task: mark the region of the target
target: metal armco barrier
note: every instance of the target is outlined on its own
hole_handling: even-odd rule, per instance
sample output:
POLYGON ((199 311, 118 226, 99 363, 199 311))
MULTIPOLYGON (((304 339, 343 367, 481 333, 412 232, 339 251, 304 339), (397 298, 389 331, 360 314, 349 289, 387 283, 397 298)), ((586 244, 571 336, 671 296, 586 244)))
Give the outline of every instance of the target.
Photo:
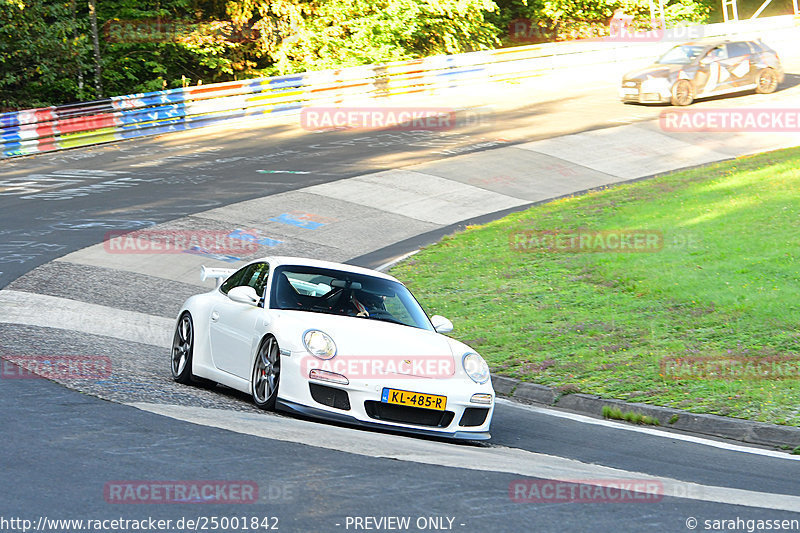
MULTIPOLYGON (((339 69, 223 83, 107 98, 102 100, 0 114, 0 159, 197 128, 233 119, 259 115, 296 113, 310 105, 351 104, 371 99, 417 93, 438 94, 448 90, 498 82, 512 82, 543 75, 558 70, 596 68, 625 61, 651 58, 671 43, 607 42, 588 40, 558 43, 550 43, 339 69)), ((700 27, 705 36, 723 35, 751 39, 756 33, 767 32, 771 43, 776 37, 776 30, 789 32, 795 40, 798 20, 792 15, 700 27)))

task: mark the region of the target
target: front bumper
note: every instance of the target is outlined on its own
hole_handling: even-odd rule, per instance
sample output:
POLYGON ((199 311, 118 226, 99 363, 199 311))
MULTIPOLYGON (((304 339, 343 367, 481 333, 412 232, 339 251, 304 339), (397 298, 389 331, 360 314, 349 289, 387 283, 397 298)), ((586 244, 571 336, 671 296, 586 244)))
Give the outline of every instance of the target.
POLYGON ((444 378, 419 378, 397 374, 375 376, 368 378, 351 379, 347 385, 308 377, 299 359, 288 357, 282 360, 282 376, 278 402, 278 408, 311 416, 363 426, 377 427, 396 431, 458 439, 485 440, 490 438, 489 430, 494 409, 495 394, 490 381, 483 384, 475 383, 465 376, 455 376, 444 378), (447 397, 443 411, 391 404, 381 401, 385 388, 416 393, 447 397), (491 403, 478 403, 472 399, 475 394, 489 395, 491 403))
POLYGON ((492 437, 488 431, 465 431, 461 430, 452 432, 434 430, 418 427, 383 423, 371 420, 369 421, 361 420, 342 411, 312 407, 285 400, 278 399, 277 407, 282 410, 316 418, 344 423, 356 426, 376 428, 418 435, 450 438, 458 440, 488 440, 492 437))
POLYGON ((644 103, 668 103, 671 99, 671 93, 668 87, 660 87, 656 88, 644 87, 638 82, 634 87, 621 86, 619 90, 619 97, 623 102, 644 103))
POLYGON ((778 74, 778 82, 779 84, 784 82, 785 80, 785 70, 781 67, 783 66, 777 65, 779 66, 774 67, 778 74))

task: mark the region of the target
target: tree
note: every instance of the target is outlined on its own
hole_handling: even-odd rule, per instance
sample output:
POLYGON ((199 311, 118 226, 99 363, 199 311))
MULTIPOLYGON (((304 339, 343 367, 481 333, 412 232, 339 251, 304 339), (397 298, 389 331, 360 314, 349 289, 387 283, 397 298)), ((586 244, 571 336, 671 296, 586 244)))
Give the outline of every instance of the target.
MULTIPOLYGON (((48 105, 95 98, 102 94, 117 95, 159 90, 188 83, 204 83, 401 60, 495 48, 503 37, 507 44, 526 44, 508 38, 509 25, 521 18, 535 24, 544 40, 558 40, 607 34, 607 21, 617 7, 634 16, 639 28, 650 22, 649 0, 85 0, 0 0, 0 109, 48 105), (94 73, 95 84, 83 82, 94 73)), ((714 0, 667 0, 666 21, 700 22, 706 20, 714 0)))
POLYGON ((72 6, 69 0, 56 1, 40 0, 0 0, 0 108, 9 109, 40 106, 89 98, 93 95, 82 86, 82 74, 86 67, 84 60, 89 45, 85 37, 85 24, 73 15, 72 6))
POLYGON ((88 0, 90 23, 94 56, 95 78, 95 86, 98 98, 102 98, 103 94, 102 85, 102 72, 100 51, 96 12, 96 7, 95 0, 88 0))
POLYGON ((227 5, 229 15, 236 24, 251 24, 260 31, 260 39, 252 43, 247 52, 265 73, 283 73, 393 61, 439 54, 449 54, 492 48, 498 44, 498 29, 486 20, 486 14, 497 8, 492 0, 230 0, 227 5))

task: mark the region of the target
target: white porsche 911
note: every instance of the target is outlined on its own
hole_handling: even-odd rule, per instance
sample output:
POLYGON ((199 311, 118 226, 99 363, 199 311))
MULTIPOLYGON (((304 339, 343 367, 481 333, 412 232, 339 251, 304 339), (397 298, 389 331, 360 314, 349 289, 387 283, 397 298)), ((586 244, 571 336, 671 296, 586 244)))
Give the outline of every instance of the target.
POLYGON ((459 439, 488 440, 495 398, 486 361, 468 346, 441 334, 452 330, 452 322, 438 315, 429 318, 407 288, 395 278, 373 270, 330 262, 286 257, 267 257, 252 262, 238 270, 202 268, 202 279, 217 278, 216 289, 187 299, 179 313, 172 347, 171 366, 173 379, 183 384, 206 380, 251 394, 256 406, 265 409, 280 409, 348 423, 459 439))

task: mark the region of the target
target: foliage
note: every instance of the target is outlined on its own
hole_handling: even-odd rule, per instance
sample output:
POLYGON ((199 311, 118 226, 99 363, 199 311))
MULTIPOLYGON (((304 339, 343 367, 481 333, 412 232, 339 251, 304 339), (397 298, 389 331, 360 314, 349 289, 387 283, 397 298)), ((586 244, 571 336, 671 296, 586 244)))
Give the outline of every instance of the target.
POLYGON ((613 408, 606 405, 602 407, 602 416, 609 419, 622 420, 637 424, 651 425, 660 426, 660 422, 657 418, 631 411, 622 412, 622 410, 616 407, 613 408))
MULTIPOLYGON (((97 5, 103 90, 105 96, 149 91, 184 85, 393 61, 549 40, 561 40, 608 35, 608 20, 618 7, 633 16, 637 28, 650 28, 649 0, 98 0, 97 5), (536 38, 519 40, 515 29, 520 21, 535 26, 536 38)), ((33 107, 95 98, 94 57, 87 0, 0 0, 0 108, 33 107)), ((716 0, 670 0, 666 2, 666 22, 703 22, 717 5, 716 0)))
MULTIPOLYGON (((200 80, 204 82, 225 81, 230 79, 234 59, 226 53, 227 48, 223 37, 217 35, 205 36, 209 31, 208 24, 200 23, 189 14, 200 9, 189 0, 116 0, 112 2, 98 1, 98 23, 101 27, 101 50, 104 88, 107 95, 128 94, 181 86, 181 75, 193 83, 200 80)), ((214 15, 213 3, 206 8, 214 15)))
POLYGON ((85 33, 86 23, 82 24, 73 14, 73 7, 69 1, 51 2, 36 0, 23 4, 22 0, 3 0, 0 4, 0 108, 36 107, 52 103, 88 98, 91 93, 80 80, 80 74, 85 70, 89 55, 89 42, 85 33))
MULTIPOLYGON (((498 30, 484 17, 496 8, 490 0, 183 0, 105 0, 97 3, 103 90, 106 96, 151 91, 188 84, 214 82, 256 76, 399 60, 436 54, 449 54, 496 47, 498 30)), ((86 3, 61 0, 2 0, 0 31, 0 107, 9 108, 40 106, 95 98, 93 51, 86 3)))
POLYGON ((310 1, 282 0, 268 2, 264 0, 236 0, 228 3, 228 12, 232 20, 241 24, 257 19, 254 26, 260 30, 261 39, 252 43, 250 53, 253 58, 268 59, 268 64, 262 73, 283 73, 341 67, 400 60, 439 54, 450 54, 490 48, 498 44, 496 28, 485 19, 485 13, 493 11, 496 5, 490 0, 314 0, 310 1))
MULTIPOLYGON (((512 19, 524 19, 544 30, 536 34, 546 37, 538 40, 568 40, 600 37, 609 35, 609 22, 617 9, 621 9, 624 13, 633 17, 631 29, 649 30, 660 25, 660 21, 655 19, 655 26, 649 0, 537 0, 523 7, 517 4, 526 0, 510 0, 510 8, 518 10, 518 15, 512 19)), ((691 0, 672 0, 665 2, 664 19, 668 27, 678 24, 701 23, 707 21, 711 10, 716 4, 713 0, 702 0, 698 2, 691 0)), ((506 37, 507 44, 520 44, 512 31, 506 37)))

